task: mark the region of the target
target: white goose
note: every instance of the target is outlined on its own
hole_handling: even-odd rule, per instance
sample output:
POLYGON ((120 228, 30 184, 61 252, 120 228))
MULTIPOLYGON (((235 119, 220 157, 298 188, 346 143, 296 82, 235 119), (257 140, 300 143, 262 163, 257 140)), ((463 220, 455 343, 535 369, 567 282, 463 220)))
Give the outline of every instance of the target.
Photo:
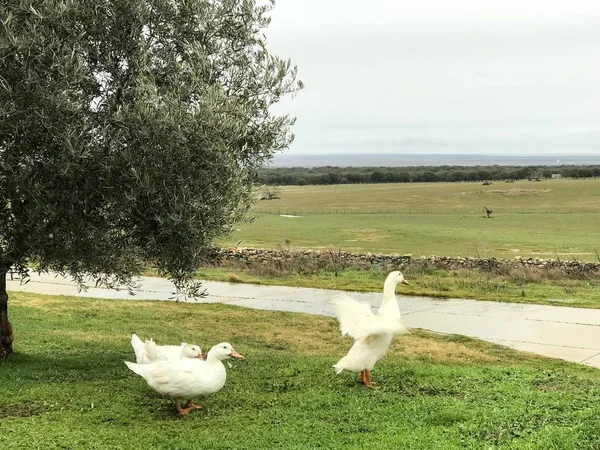
POLYGON ((335 314, 339 321, 342 335, 349 335, 355 339, 355 343, 344 357, 333 366, 337 375, 344 370, 361 373, 361 380, 367 387, 372 387, 370 373, 377 361, 382 358, 395 335, 409 332, 402 323, 401 316, 395 294, 396 285, 400 283, 409 284, 398 270, 389 274, 384 284, 383 299, 377 315, 373 314, 370 304, 360 302, 345 294, 340 294, 332 299, 335 314))
POLYGON ((134 333, 131 338, 131 344, 134 350, 137 364, 148 364, 155 361, 176 360, 184 358, 194 358, 203 359, 201 348, 196 345, 190 345, 184 342, 178 346, 174 345, 156 345, 152 339, 142 342, 140 338, 134 333))
POLYGON ((239 358, 245 358, 236 352, 229 343, 223 342, 212 347, 207 356, 206 361, 195 359, 182 359, 170 361, 158 361, 147 364, 138 364, 126 361, 125 364, 135 373, 143 377, 151 388, 163 395, 174 397, 178 414, 182 416, 200 407, 193 402, 194 398, 208 395, 218 392, 224 386, 226 379, 226 372, 222 361, 228 357, 239 358), (188 400, 184 409, 180 405, 179 401, 184 399, 188 400))

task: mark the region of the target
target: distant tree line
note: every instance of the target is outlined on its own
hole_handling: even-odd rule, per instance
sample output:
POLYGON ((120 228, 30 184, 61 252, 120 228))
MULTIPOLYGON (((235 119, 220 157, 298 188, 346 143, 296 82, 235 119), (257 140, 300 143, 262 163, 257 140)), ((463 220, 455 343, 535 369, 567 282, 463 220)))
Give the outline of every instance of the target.
POLYGON ((535 180, 549 178, 554 174, 559 174, 566 178, 592 178, 600 177, 600 165, 564 166, 495 166, 420 166, 398 167, 343 167, 329 166, 309 168, 300 167, 282 168, 263 168, 258 171, 258 176, 261 183, 269 185, 322 185, 372 183, 446 182, 475 182, 520 180, 525 179, 535 180))

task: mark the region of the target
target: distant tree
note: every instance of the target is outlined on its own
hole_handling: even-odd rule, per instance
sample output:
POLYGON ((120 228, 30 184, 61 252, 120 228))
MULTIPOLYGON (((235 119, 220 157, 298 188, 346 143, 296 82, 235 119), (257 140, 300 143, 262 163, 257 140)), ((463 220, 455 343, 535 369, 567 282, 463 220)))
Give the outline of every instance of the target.
POLYGON ((526 179, 533 176, 532 179, 547 178, 553 173, 561 172, 566 176, 583 177, 600 176, 600 166, 529 166, 525 167, 511 166, 436 166, 420 167, 392 167, 384 168, 362 167, 350 167, 342 169, 332 167, 300 168, 274 168, 259 170, 260 180, 268 180, 268 184, 296 184, 299 177, 305 178, 308 184, 382 183, 432 182, 443 181, 481 181, 526 179))
POLYGON ((150 0, 128 1, 62 0, 5 0, 0 3, 0 259, 0 357, 12 352, 12 327, 8 319, 7 271, 12 267, 26 275, 26 267, 33 263, 38 270, 54 270, 83 284, 86 273, 108 287, 128 282, 149 263, 191 295, 200 295, 199 284, 191 278, 215 238, 229 232, 237 221, 242 219, 251 202, 256 169, 291 142, 291 118, 273 115, 269 110, 283 95, 301 88, 292 65, 269 54, 263 33, 273 3, 241 0, 150 0))
POLYGON ((410 182, 411 176, 410 178, 410 174, 405 171, 400 171, 400 172, 396 174, 396 180, 397 182, 406 183, 410 182))
POLYGON ((388 183, 393 183, 397 181, 398 179, 397 175, 393 172, 385 172, 383 175, 383 182, 388 183))
POLYGON ((318 177, 318 184, 324 185, 328 185, 332 183, 328 174, 324 174, 318 177))
POLYGON ((529 175, 530 169, 526 167, 521 167, 511 171, 511 175, 510 178, 516 180, 527 179, 529 175))
POLYGON ((578 173, 578 169, 577 168, 569 167, 563 167, 561 171, 564 177, 573 177, 573 178, 577 177, 578 173))
POLYGON ((427 182, 433 182, 437 181, 437 177, 435 173, 432 171, 424 171, 421 177, 422 181, 427 182))
POLYGON ((457 170, 453 172, 452 171, 449 182, 450 181, 456 182, 461 181, 465 181, 466 179, 466 175, 464 171, 461 171, 457 170))
POLYGON ((450 172, 447 170, 441 170, 437 172, 438 181, 444 182, 449 181, 450 172))
POLYGON ((292 174, 285 174, 281 176, 278 184, 283 185, 295 185, 296 183, 296 175, 292 174))
POLYGON ((541 172, 539 168, 535 167, 527 167, 526 170, 525 178, 529 180, 538 180, 542 178, 541 172))
POLYGON ((320 180, 320 176, 316 175, 310 175, 306 177, 307 183, 307 184, 311 185, 315 185, 322 184, 318 181, 320 180))
POLYGON ((362 177, 360 174, 354 173, 347 173, 345 176, 349 183, 359 183, 362 181, 362 177))
POLYGON ((477 173, 477 177, 479 181, 486 181, 492 179, 492 177, 490 171, 486 170, 479 170, 477 173))
POLYGON ((372 183, 380 183, 384 182, 384 173, 380 171, 375 171, 371 173, 371 177, 370 178, 372 183))
POLYGON ((259 200, 270 200, 279 199, 280 197, 281 188, 278 186, 270 185, 266 185, 261 188, 261 190, 259 196, 259 200))
POLYGON ((337 173, 333 172, 329 172, 328 175, 329 179, 329 183, 327 184, 339 184, 341 179, 341 176, 337 173))
POLYGON ((281 178, 282 177, 278 174, 270 174, 267 178, 267 184, 274 185, 280 184, 281 178))
POLYGON ((464 174, 464 181, 471 181, 473 182, 478 180, 478 175, 477 171, 476 171, 471 168, 471 169, 465 171, 464 174))

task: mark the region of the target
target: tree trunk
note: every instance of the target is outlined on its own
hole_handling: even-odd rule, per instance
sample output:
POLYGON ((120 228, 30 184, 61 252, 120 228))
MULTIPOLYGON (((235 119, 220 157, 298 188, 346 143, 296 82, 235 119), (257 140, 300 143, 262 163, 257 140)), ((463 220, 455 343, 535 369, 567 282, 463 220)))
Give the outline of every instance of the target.
POLYGON ((0 359, 7 357, 12 352, 13 332, 12 327, 8 319, 8 295, 6 291, 6 284, 7 270, 0 270, 0 359))

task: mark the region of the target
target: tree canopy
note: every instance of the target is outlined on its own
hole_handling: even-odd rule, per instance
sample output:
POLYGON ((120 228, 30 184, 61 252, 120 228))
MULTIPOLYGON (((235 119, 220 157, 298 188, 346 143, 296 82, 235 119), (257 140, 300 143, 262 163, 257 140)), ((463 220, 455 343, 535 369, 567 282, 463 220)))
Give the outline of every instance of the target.
MULTIPOLYGON (((72 276, 82 284, 87 274, 102 284, 128 283, 149 263, 191 293, 198 293, 198 284, 192 281, 192 275, 216 237, 228 233, 249 207, 257 169, 292 141, 293 118, 271 114, 271 106, 283 96, 303 88, 294 65, 268 53, 264 34, 274 2, 258 4, 252 0, 4 0, 0 6, 0 244, 0 277, 3 281, 10 266, 22 271, 32 263, 40 270, 53 270, 72 276)), ((3 282, 0 286, 0 357, 11 352, 11 330, 7 314, 7 297, 3 282)))
POLYGON ((564 177, 581 178, 600 177, 600 165, 524 166, 495 166, 429 166, 385 167, 335 167, 331 166, 319 167, 282 167, 262 168, 257 171, 261 183, 269 185, 319 185, 373 183, 445 182, 461 182, 513 180, 550 178, 554 174, 559 174, 564 177))

